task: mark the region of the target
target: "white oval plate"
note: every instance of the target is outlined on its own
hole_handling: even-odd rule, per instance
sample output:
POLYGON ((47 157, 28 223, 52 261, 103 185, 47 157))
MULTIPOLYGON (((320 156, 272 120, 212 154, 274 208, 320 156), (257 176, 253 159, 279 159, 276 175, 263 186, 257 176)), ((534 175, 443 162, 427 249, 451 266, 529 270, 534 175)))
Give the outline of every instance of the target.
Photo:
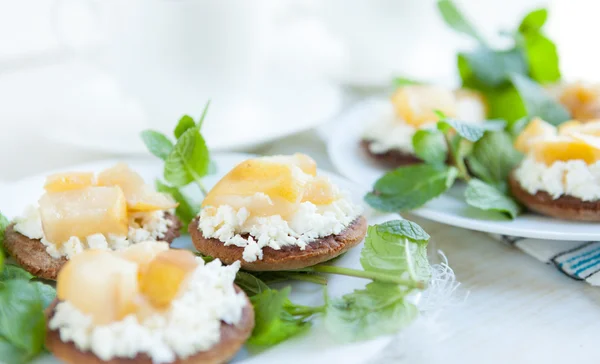
MULTIPOLYGON (((525 213, 512 221, 504 219, 495 214, 490 214, 467 205, 463 198, 464 185, 458 182, 450 191, 431 201, 421 208, 410 212, 411 213, 434 221, 463 228, 491 233, 522 237, 555 240, 574 240, 579 241, 600 240, 600 224, 559 220, 532 213, 525 213)), ((389 102, 383 99, 370 99, 359 104, 340 116, 328 142, 328 153, 333 164, 340 173, 347 178, 369 189, 387 170, 371 160, 359 145, 363 131, 369 124, 376 119, 382 103, 389 102)))
MULTIPOLYGON (((234 359, 233 363, 329 363, 336 361, 347 363, 362 363, 374 356, 393 339, 389 336, 381 337, 370 341, 348 344, 341 344, 320 325, 318 319, 308 333, 292 339, 264 351, 250 352, 244 348, 234 359)), ((21 213, 27 204, 35 203, 43 191, 43 186, 47 172, 43 175, 33 176, 5 186, 0 192, 0 205, 4 214, 11 218, 21 213)), ((140 173, 147 182, 149 182, 162 177, 161 163, 156 159, 130 158, 118 160, 108 160, 74 166, 56 171, 78 170, 89 171, 97 171, 111 166, 120 161, 128 163, 132 168, 140 173)), ((203 179, 207 188, 212 187, 223 175, 240 162, 253 156, 247 154, 226 153, 212 155, 218 170, 216 174, 203 179)), ((323 288, 316 285, 301 282, 293 284, 292 300, 305 305, 323 305, 323 288)), ((337 297, 350 292, 354 289, 364 287, 365 280, 340 276, 331 276, 328 281, 327 291, 330 296, 337 297)), ((362 203, 361 197, 366 191, 352 182, 327 172, 319 171, 319 174, 330 176, 331 180, 349 193, 356 203, 362 203)), ((334 264, 349 267, 360 268, 359 261, 362 244, 337 260, 334 264)), ((400 217, 394 214, 377 214, 365 205, 365 215, 371 225, 400 217)), ((176 240, 174 246, 183 248, 192 246, 188 235, 176 240)), ((59 361, 48 355, 35 361, 34 363, 55 364, 59 361)))

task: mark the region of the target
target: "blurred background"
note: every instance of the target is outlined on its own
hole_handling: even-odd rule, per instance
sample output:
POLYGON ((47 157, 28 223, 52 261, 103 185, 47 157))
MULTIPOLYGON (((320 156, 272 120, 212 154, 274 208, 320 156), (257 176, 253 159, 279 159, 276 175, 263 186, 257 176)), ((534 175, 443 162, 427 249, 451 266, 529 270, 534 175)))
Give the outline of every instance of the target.
MULTIPOLYGON (((203 131, 212 150, 256 151, 266 148, 274 141, 300 132, 300 141, 327 137, 327 123, 351 104, 367 96, 388 91, 394 76, 404 76, 453 86, 458 84, 455 62, 456 51, 469 46, 471 41, 447 28, 438 13, 435 0, 30 0, 0 1, 0 182, 79 162, 118 155, 142 155, 146 153, 138 135, 141 130, 149 128, 169 132, 180 116, 186 113, 198 118, 207 100, 213 101, 203 131)), ((455 0, 472 21, 494 43, 503 43, 498 30, 514 28, 526 12, 540 6, 548 7, 550 16, 546 31, 558 44, 564 80, 599 81, 600 71, 595 56, 600 25, 597 21, 600 3, 594 0, 562 0, 546 1, 524 0, 455 0)))

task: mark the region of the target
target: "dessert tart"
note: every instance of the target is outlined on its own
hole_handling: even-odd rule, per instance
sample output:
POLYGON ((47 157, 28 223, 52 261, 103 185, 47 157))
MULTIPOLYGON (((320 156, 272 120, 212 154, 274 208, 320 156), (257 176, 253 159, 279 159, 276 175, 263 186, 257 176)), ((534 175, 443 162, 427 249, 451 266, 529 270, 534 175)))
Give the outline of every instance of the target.
POLYGON ((195 246, 202 254, 218 258, 228 265, 239 260, 243 269, 261 271, 299 269, 330 260, 360 243, 366 234, 367 222, 361 214, 361 207, 356 205, 325 177, 317 175, 316 163, 308 156, 301 154, 290 156, 278 156, 255 158, 240 163, 218 182, 205 198, 200 213, 189 226, 189 231, 195 246))
POLYGON ((96 364, 224 363, 236 354, 250 335, 254 325, 254 313, 249 298, 233 283, 240 263, 224 267, 218 259, 208 263, 186 250, 170 250, 167 243, 151 241, 135 244, 119 252, 90 249, 73 257, 57 275, 57 299, 46 309, 47 323, 46 348, 63 362, 75 364, 88 363, 96 364))
POLYGON ((464 121, 477 122, 485 120, 487 111, 483 97, 474 91, 460 89, 454 92, 440 87, 428 85, 411 85, 398 88, 392 96, 390 104, 380 105, 381 110, 377 110, 378 119, 367 128, 362 136, 361 145, 365 152, 373 159, 385 166, 390 168, 423 162, 414 153, 412 141, 413 136, 419 129, 435 128, 435 124, 439 118, 435 111, 440 111, 449 117, 456 117, 464 121))
POLYGON ((523 161, 514 169, 509 178, 510 189, 515 198, 532 211, 545 215, 561 219, 584 221, 600 221, 600 122, 582 123, 578 121, 568 121, 557 128, 540 119, 533 119, 515 140, 515 147, 526 155, 523 161))
POLYGON ((44 187, 45 192, 39 200, 38 205, 29 207, 23 216, 17 217, 5 232, 5 249, 22 267, 34 275, 46 279, 55 279, 59 270, 69 259, 87 249, 118 250, 146 240, 159 240, 171 242, 180 235, 181 222, 174 216, 173 210, 177 205, 170 196, 157 192, 150 186, 145 184, 141 176, 124 164, 119 164, 96 175, 92 173, 82 172, 61 173, 49 176, 44 187))

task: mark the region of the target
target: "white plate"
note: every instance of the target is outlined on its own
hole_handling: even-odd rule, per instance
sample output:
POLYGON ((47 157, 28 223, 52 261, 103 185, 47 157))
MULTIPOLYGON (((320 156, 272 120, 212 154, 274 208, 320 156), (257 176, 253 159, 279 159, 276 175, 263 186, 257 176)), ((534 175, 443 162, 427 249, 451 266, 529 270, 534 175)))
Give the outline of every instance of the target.
MULTIPOLYGON (((17 85, 35 82, 41 89, 52 90, 45 93, 34 91, 26 97, 28 105, 37 104, 35 109, 28 108, 19 113, 18 109, 27 106, 9 107, 8 111, 0 111, 0 116, 15 123, 20 118, 26 123, 32 124, 30 120, 43 120, 43 128, 31 129, 35 132, 42 130, 44 136, 54 141, 90 150, 119 154, 135 155, 146 154, 146 149, 138 136, 143 129, 156 129, 170 136, 174 127, 181 116, 187 113, 197 119, 201 114, 206 100, 212 100, 210 110, 203 126, 203 132, 211 149, 215 151, 248 150, 281 137, 310 129, 334 117, 341 107, 342 95, 340 88, 332 83, 301 72, 273 70, 257 79, 248 87, 219 87, 203 88, 173 80, 165 75, 154 75, 153 85, 124 85, 109 74, 87 67, 57 67, 15 74, 11 82, 17 85), (21 116, 28 113, 27 118, 21 116)), ((12 103, 22 103, 20 98, 12 97, 13 87, 0 87, 0 94, 5 94, 12 103)))
MULTIPOLYGON (((251 353, 243 349, 233 362, 238 363, 330 363, 336 361, 347 363, 361 363, 373 356, 390 341, 392 337, 384 337, 360 343, 342 344, 336 341, 317 321, 307 334, 292 339, 265 351, 251 353)), ((5 186, 0 192, 0 205, 7 216, 14 217, 22 212, 26 204, 35 202, 40 196, 45 178, 45 174, 28 178, 5 186)), ((313 284, 295 283, 293 287, 292 299, 298 303, 310 305, 319 305, 323 303, 323 288, 313 284)), ((231 154, 217 154, 213 156, 218 168, 218 173, 203 180, 209 189, 222 176, 235 165, 251 156, 244 154, 231 154)), ((161 163, 155 159, 140 158, 120 160, 126 162, 149 182, 162 176, 161 163)), ((340 296, 364 285, 364 280, 339 276, 331 276, 328 281, 327 290, 330 296, 340 296)), ((365 190, 353 183, 329 173, 319 171, 319 174, 327 175, 343 189, 348 191, 351 197, 359 204, 365 190)), ((358 268, 361 247, 357 247, 339 259, 335 264, 358 268)), ((67 168, 62 170, 82 170, 97 171, 114 165, 118 160, 107 160, 67 168)), ((400 217, 394 214, 377 214, 365 206, 365 215, 371 225, 400 217)), ((191 241, 187 235, 175 241, 176 247, 191 247, 191 241)), ((36 363, 54 364, 58 362, 49 356, 39 359, 36 363)))
MULTIPOLYGON (((464 186, 458 182, 450 191, 431 201, 421 208, 410 212, 416 215, 438 222, 463 228, 491 233, 540 239, 585 241, 590 240, 600 240, 600 225, 596 223, 575 222, 555 219, 532 213, 525 213, 512 221, 504 219, 496 214, 492 214, 470 207, 464 201, 463 196, 464 186)), ((375 181, 387 171, 369 158, 359 145, 363 131, 369 124, 377 118, 377 110, 381 110, 381 104, 389 101, 381 99, 371 99, 357 105, 340 116, 328 142, 328 152, 333 164, 340 173, 349 179, 360 184, 369 190, 375 181)))

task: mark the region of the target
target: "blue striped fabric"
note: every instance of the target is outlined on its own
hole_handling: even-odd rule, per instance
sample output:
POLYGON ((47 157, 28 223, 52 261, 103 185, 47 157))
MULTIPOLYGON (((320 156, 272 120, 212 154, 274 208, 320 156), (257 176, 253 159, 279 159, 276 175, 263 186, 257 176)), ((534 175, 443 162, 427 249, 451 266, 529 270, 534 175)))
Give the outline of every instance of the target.
POLYGON ((563 273, 569 277, 576 280, 586 281, 593 285, 600 285, 600 242, 545 241, 544 240, 523 238, 499 235, 493 235, 505 244, 517 247, 524 252, 545 263, 553 265, 563 273))

